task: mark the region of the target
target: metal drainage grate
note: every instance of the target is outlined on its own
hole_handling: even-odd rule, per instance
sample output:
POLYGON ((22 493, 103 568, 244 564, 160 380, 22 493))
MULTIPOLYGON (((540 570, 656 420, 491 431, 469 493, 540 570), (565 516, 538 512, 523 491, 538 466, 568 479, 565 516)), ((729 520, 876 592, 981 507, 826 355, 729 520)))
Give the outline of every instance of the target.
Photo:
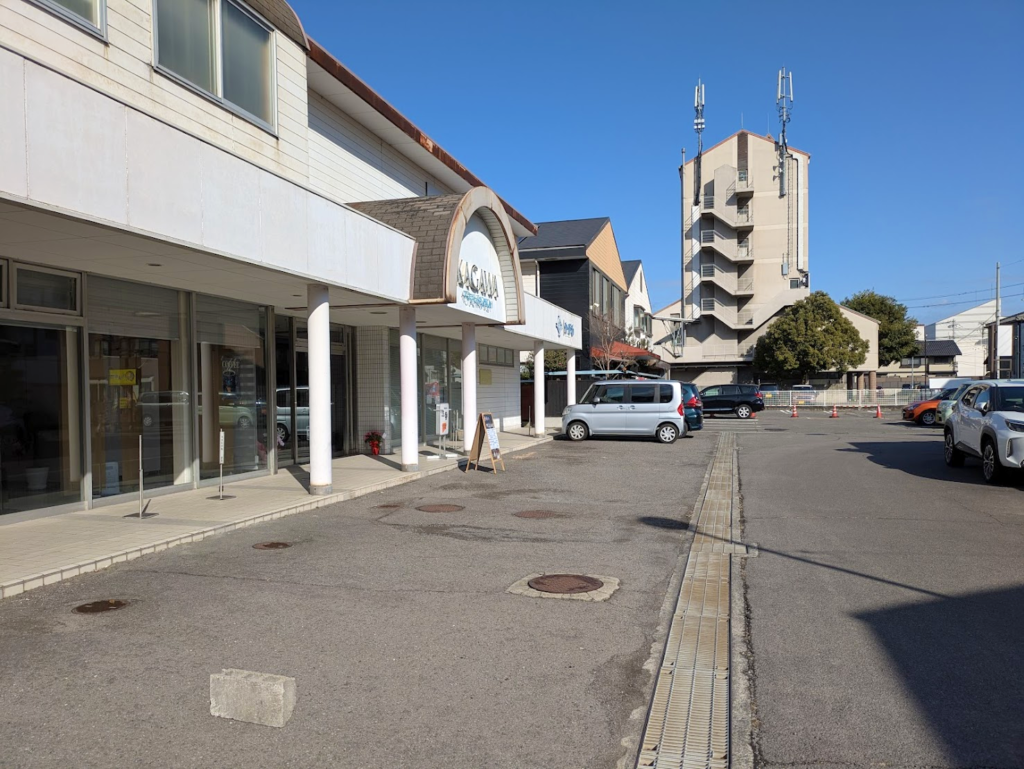
POLYGON ((270 550, 283 549, 291 547, 291 543, 271 541, 273 542, 266 542, 254 544, 252 547, 259 550, 270 550))
POLYGON ((73 612, 86 614, 93 613, 98 613, 117 610, 123 608, 128 605, 128 602, 120 599, 106 599, 87 603, 77 606, 73 612))
POLYGON ((528 510, 514 513, 513 516, 528 519, 535 519, 556 518, 563 517, 563 515, 552 511, 540 510, 528 510))
POLYGON ((402 506, 398 504, 379 504, 381 505, 376 505, 374 509, 397 509, 402 506))
POLYGON ((533 579, 528 582, 529 587, 540 592, 564 594, 572 594, 589 592, 603 588, 603 582, 596 578, 583 575, 567 574, 555 574, 551 575, 545 575, 533 579))
POLYGON ((430 513, 449 513, 461 511, 465 509, 464 506, 449 504, 433 504, 416 507, 417 510, 430 513))

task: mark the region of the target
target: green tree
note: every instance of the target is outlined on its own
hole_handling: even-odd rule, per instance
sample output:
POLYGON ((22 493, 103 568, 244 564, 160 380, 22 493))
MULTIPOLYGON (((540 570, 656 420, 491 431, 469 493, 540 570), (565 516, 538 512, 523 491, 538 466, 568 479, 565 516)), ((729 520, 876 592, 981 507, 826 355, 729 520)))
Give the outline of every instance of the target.
POLYGON ((898 302, 895 298, 879 294, 871 290, 864 290, 843 301, 845 306, 879 321, 878 352, 880 366, 884 366, 910 356, 917 354, 917 344, 915 340, 916 319, 908 317, 906 306, 898 302))
POLYGON ((841 312, 839 307, 826 293, 819 291, 813 293, 806 299, 797 302, 776 319, 757 343, 754 351, 753 364, 755 369, 776 378, 805 380, 811 373, 832 370, 842 373, 864 362, 868 348, 868 342, 861 338, 855 327, 841 312))
MULTIPOLYGON (((558 371, 565 371, 567 368, 567 351, 564 349, 555 349, 551 350, 545 350, 545 372, 558 371)), ((530 353, 526 362, 522 363, 520 367, 521 379, 533 380, 535 359, 534 353, 530 353)))

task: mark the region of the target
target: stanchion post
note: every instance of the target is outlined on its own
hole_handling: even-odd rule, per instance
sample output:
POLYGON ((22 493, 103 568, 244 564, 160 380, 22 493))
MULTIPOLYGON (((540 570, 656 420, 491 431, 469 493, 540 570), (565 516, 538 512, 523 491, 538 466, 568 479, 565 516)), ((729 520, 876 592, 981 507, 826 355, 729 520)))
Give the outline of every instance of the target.
POLYGON ((144 503, 144 490, 143 467, 143 437, 140 432, 139 439, 139 449, 138 453, 139 463, 139 518, 143 519, 144 503))
POLYGON ((224 458, 225 438, 224 431, 222 428, 219 435, 219 485, 218 490, 219 496, 219 500, 223 501, 224 488, 223 483, 223 470, 224 458))

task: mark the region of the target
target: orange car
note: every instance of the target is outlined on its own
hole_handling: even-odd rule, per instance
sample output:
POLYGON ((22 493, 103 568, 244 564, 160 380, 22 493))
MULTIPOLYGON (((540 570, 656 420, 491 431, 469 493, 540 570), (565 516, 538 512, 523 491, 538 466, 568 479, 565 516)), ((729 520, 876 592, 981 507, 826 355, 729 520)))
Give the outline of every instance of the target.
POLYGON ((958 388, 948 388, 931 399, 914 402, 904 407, 903 412, 903 419, 927 426, 934 426, 936 422, 936 413, 938 405, 941 400, 951 398, 958 388))

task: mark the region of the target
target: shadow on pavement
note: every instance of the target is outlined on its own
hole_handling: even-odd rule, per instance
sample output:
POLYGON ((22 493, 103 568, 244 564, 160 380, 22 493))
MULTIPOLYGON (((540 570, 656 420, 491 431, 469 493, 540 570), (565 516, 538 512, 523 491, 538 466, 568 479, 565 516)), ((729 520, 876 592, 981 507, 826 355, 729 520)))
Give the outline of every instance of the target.
POLYGON ((688 529, 688 522, 668 518, 655 516, 642 516, 637 518, 638 523, 657 528, 672 530, 684 530, 688 529))
MULTIPOLYGON (((838 449, 842 452, 866 454, 869 460, 883 467, 894 469, 922 478, 975 485, 985 485, 978 460, 968 458, 964 468, 949 468, 944 463, 942 443, 937 440, 934 444, 917 441, 851 442, 850 448, 838 449)), ((1018 472, 1009 476, 1006 486, 1020 488, 1024 483, 1024 473, 1018 472)))
POLYGON ((937 736, 945 743, 954 766, 1024 767, 1024 642, 1024 585, 1011 588, 898 606, 854 615, 870 627, 937 736))

